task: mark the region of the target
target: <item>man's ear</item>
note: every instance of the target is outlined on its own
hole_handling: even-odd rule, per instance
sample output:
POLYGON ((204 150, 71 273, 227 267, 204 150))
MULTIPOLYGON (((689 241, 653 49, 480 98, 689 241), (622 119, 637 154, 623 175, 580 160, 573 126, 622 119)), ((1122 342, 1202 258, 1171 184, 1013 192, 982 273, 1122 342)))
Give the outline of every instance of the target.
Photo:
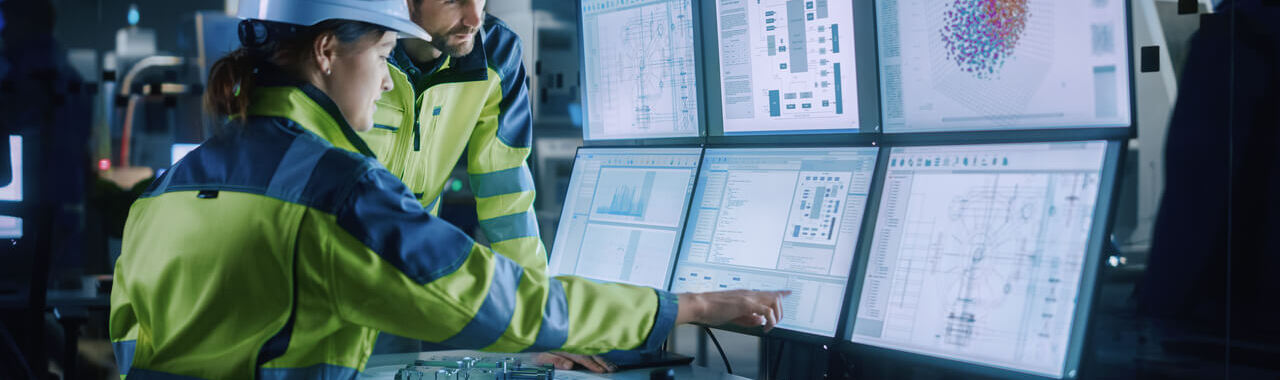
POLYGON ((313 42, 313 58, 319 69, 322 74, 328 75, 332 69, 332 65, 337 54, 338 44, 336 36, 331 33, 324 33, 317 37, 313 42))
POLYGON ((405 0, 409 11, 411 21, 416 23, 420 22, 418 8, 417 10, 417 5, 419 5, 421 0, 405 0))

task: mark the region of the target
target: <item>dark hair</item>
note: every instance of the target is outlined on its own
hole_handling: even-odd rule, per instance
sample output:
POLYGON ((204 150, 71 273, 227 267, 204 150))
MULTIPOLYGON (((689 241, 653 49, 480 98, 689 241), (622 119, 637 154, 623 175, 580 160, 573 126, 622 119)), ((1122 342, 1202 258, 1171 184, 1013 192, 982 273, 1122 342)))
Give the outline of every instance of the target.
POLYGON ((204 100, 206 110, 216 115, 244 118, 248 109, 250 95, 255 87, 258 69, 269 65, 280 68, 282 72, 300 79, 304 62, 311 56, 315 39, 331 34, 344 44, 356 42, 365 38, 379 36, 390 28, 359 21, 332 19, 323 21, 311 26, 300 26, 256 20, 245 20, 240 23, 240 36, 242 47, 221 58, 212 65, 204 100))

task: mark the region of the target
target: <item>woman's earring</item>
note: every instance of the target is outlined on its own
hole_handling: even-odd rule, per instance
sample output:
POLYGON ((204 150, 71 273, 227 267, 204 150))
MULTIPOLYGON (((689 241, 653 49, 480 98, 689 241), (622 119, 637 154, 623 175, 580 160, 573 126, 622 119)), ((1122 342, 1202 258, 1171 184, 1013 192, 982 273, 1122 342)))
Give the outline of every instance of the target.
POLYGON ((331 68, 327 68, 329 69, 326 69, 326 75, 331 75, 332 73, 332 72, 331 68))

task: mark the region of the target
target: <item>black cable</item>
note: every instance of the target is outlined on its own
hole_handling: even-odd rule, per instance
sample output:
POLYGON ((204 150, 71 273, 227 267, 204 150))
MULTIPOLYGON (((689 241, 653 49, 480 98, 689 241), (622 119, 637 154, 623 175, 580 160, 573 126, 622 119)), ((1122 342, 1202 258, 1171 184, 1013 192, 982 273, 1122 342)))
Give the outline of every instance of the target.
POLYGON ((777 379, 777 375, 781 362, 786 341, 780 341, 777 350, 776 358, 773 362, 769 379, 777 379))
POLYGON ((733 373, 730 363, 721 345, 718 340, 708 327, 703 327, 704 332, 708 335, 714 344, 723 360, 726 370, 728 374, 732 375, 733 373))

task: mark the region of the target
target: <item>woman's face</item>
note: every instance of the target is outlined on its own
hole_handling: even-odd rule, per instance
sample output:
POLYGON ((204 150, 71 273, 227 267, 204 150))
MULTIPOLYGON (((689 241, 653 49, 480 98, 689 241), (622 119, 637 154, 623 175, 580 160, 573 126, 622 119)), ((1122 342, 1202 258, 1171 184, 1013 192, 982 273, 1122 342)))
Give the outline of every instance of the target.
POLYGON ((393 83, 388 72, 387 58, 395 44, 397 32, 384 32, 379 36, 360 39, 349 43, 330 45, 335 47, 327 57, 328 65, 321 60, 318 86, 334 101, 351 127, 357 131, 364 132, 372 128, 376 104, 382 93, 393 89, 393 83))

